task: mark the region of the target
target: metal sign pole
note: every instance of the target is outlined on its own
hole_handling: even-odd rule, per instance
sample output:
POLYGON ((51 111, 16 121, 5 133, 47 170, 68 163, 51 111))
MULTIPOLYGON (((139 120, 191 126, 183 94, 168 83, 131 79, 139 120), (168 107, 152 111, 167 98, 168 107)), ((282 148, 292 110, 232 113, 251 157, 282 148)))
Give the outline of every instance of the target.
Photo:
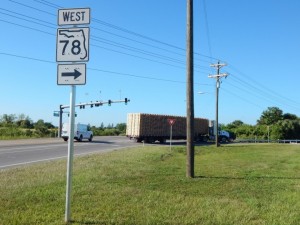
POLYGON ((170 151, 172 151, 172 148, 171 150, 172 146, 172 124, 170 127, 170 151))
POLYGON ((75 106, 76 90, 76 86, 72 84, 71 88, 70 99, 70 108, 69 129, 68 149, 67 170, 67 175, 66 196, 65 217, 65 222, 67 223, 71 221, 71 197, 72 177, 73 164, 74 144, 74 132, 75 112, 75 106))

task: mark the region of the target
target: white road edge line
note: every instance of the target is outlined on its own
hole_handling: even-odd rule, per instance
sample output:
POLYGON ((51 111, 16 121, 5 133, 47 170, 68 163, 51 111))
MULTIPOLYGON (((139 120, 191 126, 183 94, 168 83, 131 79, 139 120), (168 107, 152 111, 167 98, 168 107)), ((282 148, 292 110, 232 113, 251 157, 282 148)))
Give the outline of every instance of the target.
MULTIPOLYGON (((0 169, 3 168, 13 167, 16 166, 30 164, 39 162, 55 160, 65 158, 67 158, 67 156, 61 156, 59 157, 49 158, 45 159, 32 161, 20 163, 12 164, 1 166, 0 165, 0 169)), ((98 153, 103 153, 116 150, 118 149, 127 148, 125 147, 122 147, 118 148, 109 149, 101 151, 98 150, 85 153, 80 153, 76 154, 75 152, 74 156, 89 155, 87 154, 98 153)))
POLYGON ((48 161, 54 160, 58 159, 65 158, 68 156, 63 156, 59 157, 51 158, 39 160, 26 162, 13 164, 6 165, 4 166, 0 166, 0 168, 3 168, 15 166, 22 165, 30 164, 39 162, 48 161))

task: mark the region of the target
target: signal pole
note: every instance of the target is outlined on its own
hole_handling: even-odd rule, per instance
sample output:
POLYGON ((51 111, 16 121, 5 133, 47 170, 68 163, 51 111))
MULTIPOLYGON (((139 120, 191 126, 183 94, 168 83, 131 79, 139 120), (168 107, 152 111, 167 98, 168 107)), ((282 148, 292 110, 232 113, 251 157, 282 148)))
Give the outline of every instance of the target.
POLYGON ((218 136, 219 132, 218 119, 218 100, 219 96, 220 80, 222 77, 226 77, 225 78, 229 75, 225 73, 221 74, 220 73, 220 68, 227 65, 228 64, 220 64, 220 62, 219 60, 217 64, 213 64, 209 65, 212 67, 216 67, 217 69, 217 74, 215 75, 210 75, 207 77, 211 78, 215 78, 216 80, 216 127, 215 131, 216 131, 215 135, 216 147, 219 147, 219 140, 218 136))
POLYGON ((187 147, 186 176, 190 178, 194 178, 194 122, 194 110, 193 93, 194 95, 193 86, 193 31, 193 0, 187 0, 187 38, 186 42, 187 46, 187 97, 186 95, 187 102, 187 121, 186 119, 187 125, 187 147))

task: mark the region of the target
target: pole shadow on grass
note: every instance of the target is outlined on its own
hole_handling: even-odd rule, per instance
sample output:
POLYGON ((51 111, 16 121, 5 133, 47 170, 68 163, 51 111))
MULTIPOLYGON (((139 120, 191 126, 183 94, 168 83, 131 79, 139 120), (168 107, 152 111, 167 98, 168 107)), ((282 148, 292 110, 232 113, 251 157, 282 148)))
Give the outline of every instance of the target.
POLYGON ((300 177, 284 177, 266 176, 253 176, 237 177, 223 176, 225 177, 219 176, 195 176, 196 179, 216 179, 233 180, 255 180, 255 179, 259 180, 261 179, 270 180, 274 179, 275 180, 296 180, 300 179, 300 177))

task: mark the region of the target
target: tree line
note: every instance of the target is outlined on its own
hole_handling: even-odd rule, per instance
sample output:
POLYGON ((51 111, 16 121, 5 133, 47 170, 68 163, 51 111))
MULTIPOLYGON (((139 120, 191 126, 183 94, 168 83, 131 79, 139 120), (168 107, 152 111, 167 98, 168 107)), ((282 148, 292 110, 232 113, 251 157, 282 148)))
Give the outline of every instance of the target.
MULTIPOLYGON (((234 133, 237 139, 277 140, 288 139, 300 139, 300 118, 293 114, 287 113, 283 113, 283 111, 277 107, 268 107, 267 110, 263 111, 260 117, 255 125, 246 124, 240 120, 236 120, 231 123, 221 125, 221 129, 234 133)), ((53 137, 57 136, 58 128, 53 125, 52 124, 41 119, 36 122, 30 119, 30 117, 23 114, 17 116, 14 114, 3 114, 0 118, 0 139, 32 138, 39 137, 53 137)), ((90 126, 95 136, 125 135, 126 131, 126 123, 112 124, 105 126, 102 122, 99 127, 94 126, 90 126)))
POLYGON ((243 123, 241 120, 236 120, 226 125, 221 126, 223 130, 226 130, 234 133, 238 139, 258 139, 265 140, 269 139, 272 140, 295 139, 300 139, 300 118, 295 115, 296 114, 284 113, 279 107, 268 107, 267 110, 263 111, 260 117, 257 121, 256 125, 251 125, 243 123))
POLYGON ((17 116, 14 114, 3 114, 0 118, 0 139, 6 139, 25 138, 29 138, 50 137, 54 137, 57 130, 52 124, 41 119, 36 122, 33 122, 29 117, 24 114, 21 114, 17 116))
MULTIPOLYGON (((28 116, 21 114, 17 116, 14 114, 4 114, 0 116, 0 139, 6 139, 29 138, 53 137, 57 137, 58 133, 58 127, 55 127, 52 123, 43 121, 42 118, 35 122, 28 116)), ((94 135, 98 136, 125 135, 126 129, 126 123, 121 123, 114 126, 113 124, 109 124, 106 127, 102 122, 100 127, 91 126, 91 130, 93 131, 94 135)))

